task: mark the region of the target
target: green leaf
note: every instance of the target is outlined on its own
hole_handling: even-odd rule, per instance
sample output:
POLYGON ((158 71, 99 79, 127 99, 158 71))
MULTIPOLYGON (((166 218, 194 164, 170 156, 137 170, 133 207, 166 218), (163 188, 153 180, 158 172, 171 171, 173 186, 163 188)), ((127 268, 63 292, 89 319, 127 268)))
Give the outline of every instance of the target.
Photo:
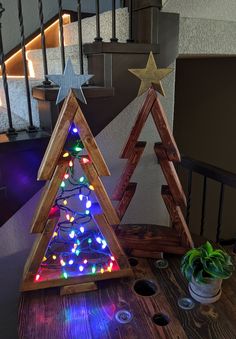
POLYGON ((206 250, 208 255, 209 255, 214 251, 212 246, 208 240, 206 243, 202 245, 202 248, 206 250))

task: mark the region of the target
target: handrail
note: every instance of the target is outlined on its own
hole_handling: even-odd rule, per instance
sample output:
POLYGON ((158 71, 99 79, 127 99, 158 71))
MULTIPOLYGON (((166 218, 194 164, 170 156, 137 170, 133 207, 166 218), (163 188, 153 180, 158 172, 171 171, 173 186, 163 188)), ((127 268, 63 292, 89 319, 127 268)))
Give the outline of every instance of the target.
POLYGON ((181 166, 187 169, 202 175, 206 177, 214 180, 223 184, 231 187, 236 188, 236 174, 220 168, 215 166, 192 158, 187 156, 182 156, 181 166))

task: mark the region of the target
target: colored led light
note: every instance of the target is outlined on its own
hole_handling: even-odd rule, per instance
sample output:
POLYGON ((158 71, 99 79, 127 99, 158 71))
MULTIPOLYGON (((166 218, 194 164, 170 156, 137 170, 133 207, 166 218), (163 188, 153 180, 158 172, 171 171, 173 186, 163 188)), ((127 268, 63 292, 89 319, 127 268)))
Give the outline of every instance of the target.
POLYGON ((64 177, 64 179, 68 179, 69 178, 69 174, 65 174, 64 177))
POLYGON ((81 148, 77 146, 76 148, 75 146, 75 151, 78 152, 82 151, 82 148, 81 148))
POLYGON ((66 151, 63 155, 64 158, 68 157, 69 155, 68 151, 67 153, 66 151))
POLYGON ((84 200, 83 199, 83 195, 81 193, 79 196, 80 201, 84 200))
POLYGON ((81 178, 80 176, 79 182, 82 183, 84 182, 85 178, 83 175, 81 178))
POLYGON ((69 260, 69 265, 71 265, 75 262, 73 260, 69 260))
POLYGON ((104 273, 104 269, 102 267, 101 271, 102 275, 104 273))
POLYGON ((112 271, 112 268, 110 266, 106 269, 110 272, 112 271))
POLYGON ((85 230, 83 226, 80 227, 80 232, 83 233, 84 233, 85 230))
POLYGON ((86 203, 86 208, 89 209, 91 207, 92 203, 89 199, 86 203))
POLYGON ((89 189, 93 191, 94 191, 94 186, 93 185, 89 185, 89 189))
POLYGON ((42 261, 44 262, 48 259, 44 256, 42 261))
POLYGON ((102 239, 99 237, 97 237, 96 240, 100 245, 102 243, 102 239))
POLYGON ((75 219, 73 216, 70 218, 70 222, 72 223, 75 219))
POLYGON ((73 165, 73 161, 70 161, 69 163, 69 167, 72 167, 73 165))
POLYGON ((68 204, 67 200, 64 200, 63 203, 65 206, 68 204))
POLYGON ((62 258, 60 261, 61 266, 65 266, 66 264, 62 258))
POLYGON ((86 215, 89 215, 90 213, 89 209, 88 211, 87 209, 85 212, 86 215))
POLYGON ((72 230, 69 235, 69 236, 72 240, 75 236, 75 232, 76 231, 72 230))
POLYGON ((66 280, 68 278, 68 274, 65 272, 64 271, 63 275, 66 280))
POLYGON ((83 164, 89 163, 89 159, 84 157, 81 159, 81 160, 83 164))
POLYGON ((77 239, 77 245, 75 246, 80 245, 80 241, 81 240, 77 239))
POLYGON ((107 244, 105 240, 102 240, 102 248, 105 249, 107 245, 107 244))
POLYGON ((80 254, 80 250, 76 250, 76 252, 75 252, 77 256, 80 254))
POLYGON ((81 272, 85 269, 84 268, 81 264, 79 267, 80 272, 81 272))
POLYGON ((69 220, 70 220, 70 215, 68 214, 66 214, 66 219, 69 220))
POLYGON ((53 238, 59 235, 58 234, 57 232, 56 232, 53 233, 53 238))
POLYGON ((78 133, 78 130, 75 126, 73 129, 73 133, 78 133))
POLYGON ((71 252, 72 250, 72 253, 75 253, 76 249, 75 251, 75 248, 72 248, 71 252))
POLYGON ((112 256, 110 257, 112 261, 115 261, 115 258, 116 257, 112 256))
POLYGON ((66 185, 64 181, 62 181, 60 186, 61 186, 63 189, 66 185))
POLYGON ((36 281, 38 281, 40 277, 40 275, 38 273, 35 278, 36 281))
POLYGON ((92 266, 92 272, 93 274, 96 273, 96 266, 92 266))
POLYGON ((91 242, 92 244, 92 239, 90 237, 88 240, 89 245, 91 242))
POLYGON ((57 256, 56 258, 56 255, 54 255, 52 256, 53 260, 56 260, 57 256))
POLYGON ((88 264, 86 263, 88 262, 86 258, 83 262, 85 263, 83 264, 88 264))

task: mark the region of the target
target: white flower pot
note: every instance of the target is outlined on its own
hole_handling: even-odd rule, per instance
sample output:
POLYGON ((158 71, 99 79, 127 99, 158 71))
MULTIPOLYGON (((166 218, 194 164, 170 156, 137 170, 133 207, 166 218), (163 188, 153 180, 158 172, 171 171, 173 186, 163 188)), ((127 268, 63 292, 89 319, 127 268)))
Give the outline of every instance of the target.
POLYGON ((222 279, 218 279, 216 280, 209 278, 207 279, 207 283, 197 283, 193 277, 192 280, 188 285, 189 291, 193 299, 203 304, 208 304, 213 303, 219 300, 222 291, 221 288, 222 283, 222 279))

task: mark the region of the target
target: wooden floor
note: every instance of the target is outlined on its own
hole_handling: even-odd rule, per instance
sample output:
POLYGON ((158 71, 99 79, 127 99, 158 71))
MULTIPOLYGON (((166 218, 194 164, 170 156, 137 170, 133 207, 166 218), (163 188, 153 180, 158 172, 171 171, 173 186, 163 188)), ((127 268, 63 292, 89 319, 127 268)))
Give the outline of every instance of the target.
POLYGON ((52 289, 23 293, 19 310, 19 339, 89 339, 126 338, 131 339, 174 338, 182 339, 186 338, 193 339, 236 339, 236 272, 231 279, 224 282, 222 297, 216 304, 202 306, 197 303, 194 309, 189 311, 180 309, 177 303, 178 298, 188 296, 187 285, 179 270, 179 258, 175 256, 168 256, 169 268, 165 269, 155 269, 154 260, 138 259, 138 264, 133 267, 135 275, 135 279, 125 279, 99 282, 99 289, 96 291, 69 296, 60 297, 58 289, 52 289), (148 279, 155 283, 157 290, 153 296, 141 296, 134 293, 133 286, 136 279, 148 279), (128 310, 134 316, 130 323, 126 324, 119 323, 115 317, 116 312, 123 309, 128 310), (160 313, 164 314, 169 322, 166 326, 158 326, 153 321, 153 316, 160 313))

